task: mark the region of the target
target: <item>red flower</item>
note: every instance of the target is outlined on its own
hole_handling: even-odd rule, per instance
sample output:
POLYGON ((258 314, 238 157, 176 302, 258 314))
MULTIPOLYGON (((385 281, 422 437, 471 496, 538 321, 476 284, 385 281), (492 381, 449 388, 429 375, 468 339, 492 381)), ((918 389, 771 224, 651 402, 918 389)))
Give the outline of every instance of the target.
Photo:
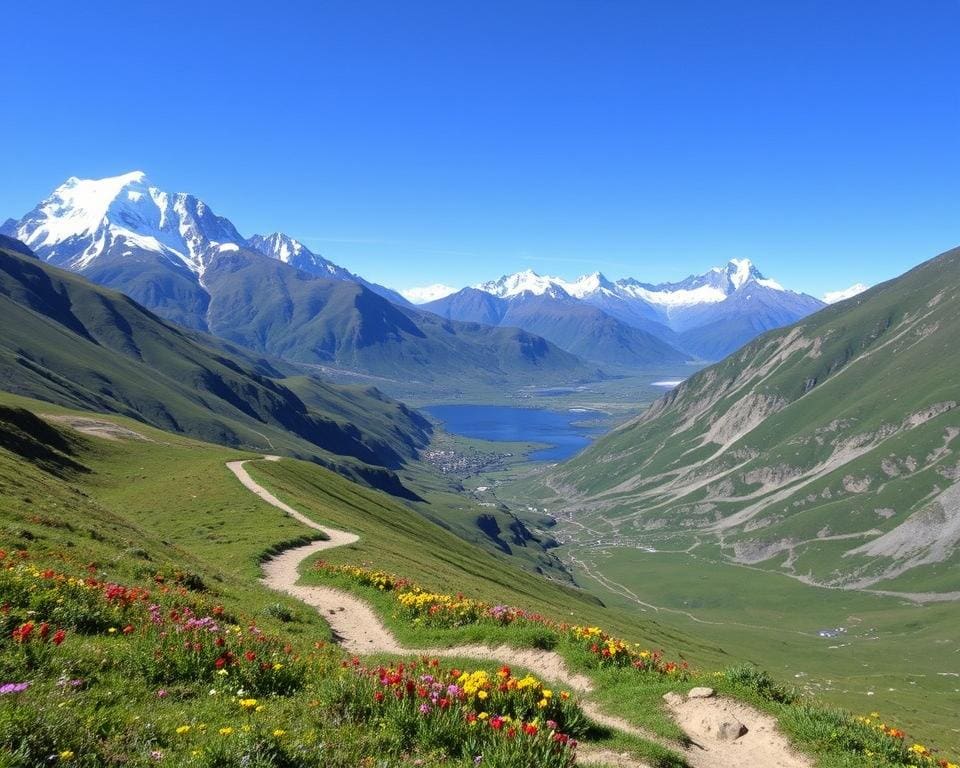
POLYGON ((43 622, 38 629, 38 634, 41 640, 45 640, 49 633, 50 628, 48 622, 43 622))
POLYGON ((522 729, 525 734, 529 736, 535 735, 538 731, 537 726, 531 723, 526 723, 522 725, 522 729))
POLYGON ((33 622, 27 622, 12 631, 12 639, 16 642, 21 644, 28 642, 34 628, 33 622))
POLYGON ((58 646, 62 644, 66 637, 66 632, 62 629, 58 629, 51 638, 51 642, 56 646, 58 646))
POLYGON ((123 634, 127 635, 131 634, 135 631, 133 625, 129 624, 122 629, 123 634))
POLYGON ((245 658, 248 662, 252 662, 256 659, 256 655, 255 652, 249 650, 244 653, 245 658))
POLYGON ((384 695, 382 691, 376 691, 374 694, 374 700, 379 703, 383 701, 384 699, 384 695))

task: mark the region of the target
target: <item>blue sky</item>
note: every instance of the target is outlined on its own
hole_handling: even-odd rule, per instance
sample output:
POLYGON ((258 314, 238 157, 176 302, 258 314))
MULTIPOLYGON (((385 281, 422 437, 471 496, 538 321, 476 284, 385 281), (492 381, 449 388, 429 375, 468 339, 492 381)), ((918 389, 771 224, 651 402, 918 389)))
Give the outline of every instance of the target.
POLYGON ((814 293, 892 276, 960 242, 960 74, 955 47, 960 35, 960 2, 953 0, 761 2, 513 1, 349 2, 310 3, 14 3, 5 8, 0 78, 7 105, 0 127, 0 218, 21 215, 70 175, 95 178, 141 168, 162 188, 195 192, 245 232, 284 230, 333 260, 372 279, 401 288, 436 281, 462 285, 528 267, 569 278, 598 268, 612 278, 629 275, 652 281, 676 279, 735 257, 747 257, 786 285, 814 293))

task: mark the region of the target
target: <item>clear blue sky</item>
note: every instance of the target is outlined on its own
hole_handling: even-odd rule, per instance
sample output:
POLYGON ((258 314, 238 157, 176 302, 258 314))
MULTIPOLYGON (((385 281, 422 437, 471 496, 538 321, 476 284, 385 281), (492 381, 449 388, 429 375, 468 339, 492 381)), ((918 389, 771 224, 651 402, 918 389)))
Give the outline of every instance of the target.
POLYGON ((0 125, 0 218, 21 215, 68 176, 95 177, 142 169, 163 188, 197 193, 245 232, 282 230, 370 279, 401 287, 438 281, 461 285, 527 267, 568 277, 594 269, 651 280, 676 279, 734 257, 748 257, 781 282, 814 293, 891 276, 960 242, 960 2, 956 0, 672 1, 657 0, 364 2, 183 3, 14 2, 4 7, 0 75, 6 106, 0 125))

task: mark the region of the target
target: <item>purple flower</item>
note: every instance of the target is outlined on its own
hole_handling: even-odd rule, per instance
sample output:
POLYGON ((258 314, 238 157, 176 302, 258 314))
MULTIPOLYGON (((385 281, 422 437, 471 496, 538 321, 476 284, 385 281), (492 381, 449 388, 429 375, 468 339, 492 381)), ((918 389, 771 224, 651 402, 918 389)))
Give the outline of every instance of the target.
POLYGON ((419 709, 420 713, 425 715, 430 713, 431 709, 431 708, 428 704, 424 703, 420 705, 419 709))
POLYGON ((30 682, 23 682, 21 683, 7 683, 0 685, 0 695, 9 694, 16 694, 27 690, 31 684, 30 682))
POLYGON ((168 696, 168 692, 164 689, 159 689, 156 694, 157 698, 164 698, 168 696))

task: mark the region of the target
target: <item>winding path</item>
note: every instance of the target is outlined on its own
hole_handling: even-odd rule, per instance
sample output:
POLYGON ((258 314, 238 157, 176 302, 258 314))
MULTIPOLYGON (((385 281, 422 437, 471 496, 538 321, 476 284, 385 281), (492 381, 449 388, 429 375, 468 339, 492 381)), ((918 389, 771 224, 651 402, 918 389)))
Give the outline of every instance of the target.
MULTIPOLYGON (((345 649, 355 654, 382 653, 401 655, 474 658, 525 668, 544 678, 584 694, 594 690, 590 677, 571 671, 561 656, 554 652, 505 646, 464 645, 447 648, 404 648, 366 602, 344 591, 324 586, 299 585, 299 566, 304 560, 321 551, 351 544, 359 540, 357 535, 320 525, 285 503, 254 481, 244 467, 245 461, 231 461, 226 466, 248 490, 310 528, 321 532, 330 538, 287 550, 264 563, 262 583, 274 590, 288 594, 315 608, 329 624, 335 639, 345 649)), ((688 700, 670 708, 678 722, 692 740, 689 747, 665 740, 621 718, 605 714, 592 701, 582 701, 581 706, 590 718, 601 725, 659 743, 682 754, 692 768, 736 768, 747 765, 757 768, 810 768, 812 762, 796 753, 777 729, 775 719, 735 700, 721 698, 688 700), (749 726, 749 732, 735 741, 721 741, 713 735, 712 724, 719 717, 735 717, 749 726)), ((630 768, 644 766, 631 757, 583 745, 578 754, 579 762, 598 762, 630 768)), ((278 461, 280 457, 267 455, 263 460, 278 461)))

